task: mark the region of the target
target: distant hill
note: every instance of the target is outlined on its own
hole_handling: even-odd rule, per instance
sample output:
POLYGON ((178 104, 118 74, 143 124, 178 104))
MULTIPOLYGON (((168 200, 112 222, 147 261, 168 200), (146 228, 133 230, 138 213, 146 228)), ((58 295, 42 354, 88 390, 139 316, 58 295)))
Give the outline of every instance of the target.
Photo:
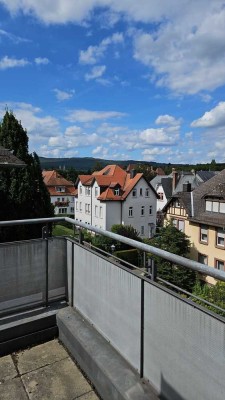
POLYGON ((159 164, 155 162, 147 163, 148 162, 129 160, 122 161, 114 160, 108 160, 96 158, 88 157, 78 158, 50 158, 40 157, 40 161, 42 169, 67 169, 71 167, 75 168, 76 170, 80 170, 85 171, 92 170, 94 166, 98 163, 101 163, 103 167, 110 164, 115 164, 125 166, 123 165, 136 164, 149 164, 157 167, 159 164))

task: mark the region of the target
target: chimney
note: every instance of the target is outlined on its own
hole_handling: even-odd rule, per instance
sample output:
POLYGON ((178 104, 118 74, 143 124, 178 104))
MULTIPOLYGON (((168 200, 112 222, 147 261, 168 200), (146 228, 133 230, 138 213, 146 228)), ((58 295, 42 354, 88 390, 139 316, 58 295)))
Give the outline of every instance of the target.
POLYGON ((189 181, 185 183, 183 185, 183 192, 191 192, 191 184, 189 181))
POLYGON ((133 179, 136 175, 137 171, 135 169, 131 169, 130 172, 130 178, 133 179))
POLYGON ((175 168, 172 168, 172 191, 175 191, 178 181, 178 173, 175 168))

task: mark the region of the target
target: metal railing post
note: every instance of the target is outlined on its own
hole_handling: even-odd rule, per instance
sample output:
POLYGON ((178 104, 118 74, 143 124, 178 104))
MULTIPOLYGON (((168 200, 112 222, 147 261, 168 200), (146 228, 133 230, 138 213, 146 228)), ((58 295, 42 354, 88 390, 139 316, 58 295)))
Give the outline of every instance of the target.
POLYGON ((144 279, 141 279, 141 301, 140 320, 140 342, 140 378, 143 378, 144 370, 144 279))
POLYGON ((48 222, 42 229, 42 238, 45 239, 46 245, 46 251, 45 255, 46 265, 46 273, 45 298, 45 306, 48 307, 49 303, 49 266, 49 259, 48 254, 49 250, 48 245, 48 239, 49 229, 48 222))

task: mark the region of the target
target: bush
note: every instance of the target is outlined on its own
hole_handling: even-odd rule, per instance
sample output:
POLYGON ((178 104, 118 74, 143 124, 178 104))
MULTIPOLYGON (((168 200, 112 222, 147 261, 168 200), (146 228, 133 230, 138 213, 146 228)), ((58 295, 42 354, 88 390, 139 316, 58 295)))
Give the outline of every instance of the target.
POLYGON ((141 257, 140 252, 136 249, 131 249, 129 250, 124 250, 116 251, 112 254, 114 255, 122 260, 134 265, 135 266, 139 266, 141 262, 141 257))

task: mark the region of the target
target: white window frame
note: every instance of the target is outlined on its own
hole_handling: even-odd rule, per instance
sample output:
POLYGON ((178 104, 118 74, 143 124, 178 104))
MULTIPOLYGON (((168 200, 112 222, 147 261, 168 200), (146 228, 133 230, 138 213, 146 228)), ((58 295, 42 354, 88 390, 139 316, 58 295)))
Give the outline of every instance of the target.
POLYGON ((129 217, 133 217, 133 208, 131 205, 128 210, 128 215, 129 217))
POLYGON ((206 225, 200 225, 200 242, 206 244, 208 244, 208 226, 206 225))
POLYGON ((221 248, 225 248, 225 231, 221 228, 217 228, 216 231, 216 246, 221 248), (221 243, 222 240, 222 245, 221 243))
POLYGON ((141 216, 144 216, 145 214, 145 206, 141 206, 141 216))

